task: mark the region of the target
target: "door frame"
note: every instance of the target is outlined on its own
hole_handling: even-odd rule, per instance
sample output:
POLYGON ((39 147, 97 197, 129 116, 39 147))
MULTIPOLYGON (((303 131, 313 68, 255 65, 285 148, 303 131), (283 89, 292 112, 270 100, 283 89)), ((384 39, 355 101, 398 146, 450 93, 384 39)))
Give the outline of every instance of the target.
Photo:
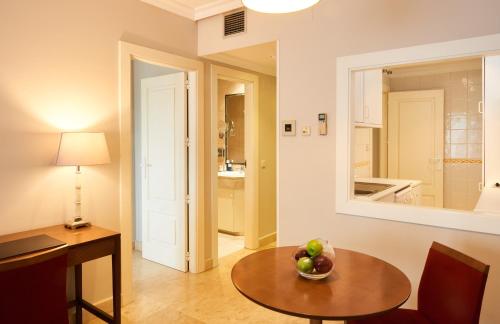
POLYGON ((245 247, 251 249, 257 249, 259 246, 259 236, 258 232, 259 220, 259 153, 258 149, 259 129, 259 77, 255 74, 244 72, 229 68, 211 64, 210 69, 211 112, 210 153, 211 202, 212 244, 212 255, 211 266, 215 267, 218 263, 218 200, 217 149, 218 80, 226 80, 245 84, 245 107, 251 106, 252 109, 245 108, 245 147, 255 148, 251 150, 245 150, 245 156, 247 163, 245 182, 245 214, 244 218, 245 222, 244 228, 245 234, 245 247))
POLYGON ((203 243, 204 239, 204 144, 204 62, 183 57, 122 41, 119 41, 119 87, 120 153, 120 218, 122 274, 122 296, 123 304, 129 303, 132 299, 132 240, 134 200, 133 195, 134 182, 133 157, 133 116, 132 63, 134 59, 148 63, 184 71, 188 73, 190 80, 194 79, 194 82, 190 84, 189 107, 194 109, 188 109, 188 123, 190 143, 189 148, 189 177, 190 199, 188 218, 188 225, 189 271, 193 273, 205 271, 203 243))

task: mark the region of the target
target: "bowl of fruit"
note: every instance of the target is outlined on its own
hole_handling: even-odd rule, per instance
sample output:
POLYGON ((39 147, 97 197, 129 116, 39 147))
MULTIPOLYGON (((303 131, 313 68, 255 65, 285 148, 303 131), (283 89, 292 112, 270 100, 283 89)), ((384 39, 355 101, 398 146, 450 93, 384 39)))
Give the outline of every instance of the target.
POLYGON ((319 280, 328 277, 333 271, 335 264, 335 253, 333 248, 327 241, 320 239, 314 239, 303 245, 298 247, 294 255, 294 260, 296 265, 296 269, 299 275, 305 278, 313 280, 319 280))

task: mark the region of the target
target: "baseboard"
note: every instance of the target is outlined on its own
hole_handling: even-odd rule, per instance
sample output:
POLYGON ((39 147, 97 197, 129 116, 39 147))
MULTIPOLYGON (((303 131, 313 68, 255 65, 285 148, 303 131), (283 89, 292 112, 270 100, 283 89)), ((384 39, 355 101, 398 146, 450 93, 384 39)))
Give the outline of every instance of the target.
POLYGON ((214 263, 212 258, 208 259, 206 259, 205 262, 205 270, 203 271, 206 271, 213 268, 214 267, 214 263))
POLYGON ((275 232, 268 234, 259 238, 259 247, 265 246, 274 242, 276 242, 276 238, 277 238, 276 232, 275 232))
POLYGON ((134 241, 133 244, 133 250, 138 251, 142 251, 142 241, 134 241))
MULTIPOLYGON (((95 303, 92 304, 110 314, 112 314, 113 306, 113 299, 114 298, 111 297, 104 299, 95 303)), ((96 317, 90 313, 84 310, 83 309, 82 316, 82 322, 84 323, 88 323, 94 320, 98 318, 96 317)), ((74 308, 70 311, 69 318, 69 323, 71 324, 75 324, 76 322, 76 316, 74 308)))

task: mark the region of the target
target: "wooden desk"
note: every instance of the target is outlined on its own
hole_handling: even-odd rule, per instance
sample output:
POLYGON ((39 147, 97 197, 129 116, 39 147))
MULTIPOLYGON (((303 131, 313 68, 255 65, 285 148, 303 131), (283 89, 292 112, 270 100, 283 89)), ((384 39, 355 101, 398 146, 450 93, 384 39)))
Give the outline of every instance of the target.
POLYGON ((232 268, 232 280, 235 286, 245 297, 262 306, 281 313, 310 319, 310 323, 320 323, 324 320, 344 320, 364 318, 383 313, 400 307, 410 296, 411 286, 407 277, 399 270, 388 263, 376 258, 357 252, 335 248, 336 258, 336 264, 335 269, 329 277, 318 281, 308 280, 299 276, 295 269, 295 263, 292 256, 298 247, 280 247, 257 252, 242 259, 232 268))
MULTIPOLYGON (((82 309, 86 310, 108 323, 121 324, 121 263, 120 256, 121 250, 120 237, 120 233, 115 232, 95 226, 88 227, 75 230, 68 230, 62 225, 54 226, 0 236, 0 243, 28 237, 41 234, 45 234, 66 243, 68 247, 68 267, 74 267, 75 275, 75 300, 69 302, 68 307, 76 307, 76 324, 82 324, 82 309), (82 263, 104 257, 109 255, 113 256, 112 257, 113 316, 110 315, 99 309, 82 298, 82 263)), ((37 253, 15 257, 17 258, 29 258, 37 253)), ((0 261, 5 262, 11 261, 15 258, 0 261)))

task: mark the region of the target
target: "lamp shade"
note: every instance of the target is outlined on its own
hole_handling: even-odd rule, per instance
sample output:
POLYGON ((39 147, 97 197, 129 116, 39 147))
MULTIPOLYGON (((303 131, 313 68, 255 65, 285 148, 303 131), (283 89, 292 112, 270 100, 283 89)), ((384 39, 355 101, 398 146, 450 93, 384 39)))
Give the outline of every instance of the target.
POLYGON ((58 154, 56 164, 63 166, 82 166, 106 164, 110 163, 110 158, 104 133, 78 132, 69 132, 65 133, 62 133, 60 141, 58 154))
POLYGON ((250 9, 258 12, 267 13, 287 13, 299 11, 313 6, 321 0, 242 0, 244 6, 250 9))

